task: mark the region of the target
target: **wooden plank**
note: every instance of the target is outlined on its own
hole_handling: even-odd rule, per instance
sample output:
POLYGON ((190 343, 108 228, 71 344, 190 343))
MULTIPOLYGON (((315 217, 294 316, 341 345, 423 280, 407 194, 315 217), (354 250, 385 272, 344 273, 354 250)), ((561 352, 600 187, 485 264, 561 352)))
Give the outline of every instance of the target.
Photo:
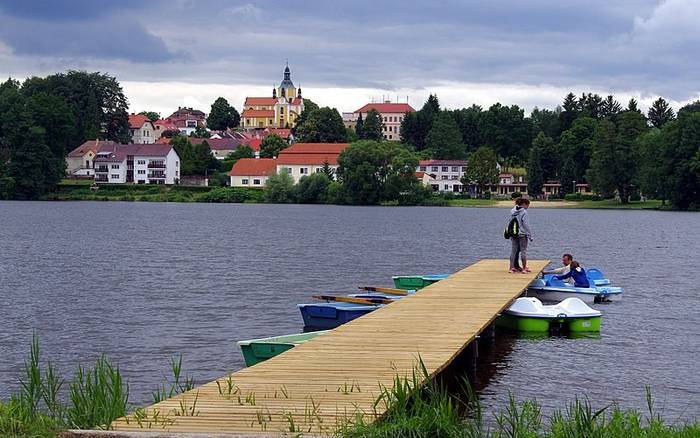
POLYGON ((395 376, 411 376, 420 358, 431 376, 441 371, 518 296, 546 265, 549 261, 530 261, 532 274, 509 274, 507 260, 482 260, 412 295, 404 297, 386 306, 294 348, 270 360, 217 379, 224 389, 229 377, 235 386, 234 394, 222 392, 214 381, 144 409, 145 418, 138 418, 134 415, 116 420, 112 425, 118 432, 161 431, 172 433, 211 433, 266 434, 288 433, 293 429, 306 433, 331 434, 340 422, 351 420, 359 412, 367 415, 367 422, 383 414, 385 406, 375 403, 383 388, 391 388, 395 376))

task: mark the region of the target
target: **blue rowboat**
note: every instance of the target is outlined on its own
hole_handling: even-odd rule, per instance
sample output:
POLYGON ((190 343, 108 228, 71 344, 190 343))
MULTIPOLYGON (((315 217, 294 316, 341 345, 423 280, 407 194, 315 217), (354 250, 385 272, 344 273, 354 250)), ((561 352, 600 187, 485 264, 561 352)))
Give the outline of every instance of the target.
POLYGON ((298 304, 306 329, 323 330, 332 329, 355 319, 382 307, 382 305, 367 305, 339 302, 328 302, 326 303, 320 303, 298 304))

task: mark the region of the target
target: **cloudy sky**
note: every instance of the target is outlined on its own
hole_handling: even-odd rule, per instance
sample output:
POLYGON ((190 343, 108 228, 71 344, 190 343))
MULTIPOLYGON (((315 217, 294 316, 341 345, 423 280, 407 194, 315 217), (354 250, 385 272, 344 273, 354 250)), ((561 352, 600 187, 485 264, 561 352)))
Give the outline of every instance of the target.
POLYGON ((100 70, 116 76, 124 86, 132 111, 155 110, 165 115, 180 106, 194 106, 206 111, 216 97, 223 96, 239 109, 245 96, 270 95, 272 86, 280 81, 287 58, 295 85, 301 85, 306 98, 349 112, 371 100, 398 99, 419 108, 429 93, 437 93, 443 106, 455 108, 479 104, 486 107, 498 101, 527 107, 555 107, 568 91, 614 93, 624 102, 634 95, 644 107, 661 94, 677 106, 700 97, 700 0, 479 0, 465 1, 333 0, 241 1, 209 0, 73 0, 0 0, 0 78, 22 78, 72 69, 100 70))

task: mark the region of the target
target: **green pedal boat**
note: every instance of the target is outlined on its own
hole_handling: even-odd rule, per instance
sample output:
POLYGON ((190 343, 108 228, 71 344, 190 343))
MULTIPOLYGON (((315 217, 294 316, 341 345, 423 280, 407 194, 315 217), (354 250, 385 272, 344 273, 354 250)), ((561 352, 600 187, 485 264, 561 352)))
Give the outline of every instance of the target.
POLYGON ((271 337, 258 339, 239 341, 238 344, 243 354, 246 366, 251 366, 264 361, 305 342, 306 342, 328 331, 317 331, 311 332, 271 337))
POLYGON ((525 332, 536 332, 567 331, 571 333, 600 332, 602 312, 591 308, 578 298, 568 298, 555 305, 543 305, 541 301, 533 297, 523 297, 516 300, 497 320, 497 326, 511 330, 525 332))

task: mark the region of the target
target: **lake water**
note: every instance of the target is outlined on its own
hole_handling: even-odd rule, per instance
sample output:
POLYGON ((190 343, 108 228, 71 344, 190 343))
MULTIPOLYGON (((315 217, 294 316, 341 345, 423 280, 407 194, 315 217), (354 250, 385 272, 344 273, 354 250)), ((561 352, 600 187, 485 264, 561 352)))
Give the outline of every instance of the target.
MULTIPOLYGON (((185 369, 201 384, 244 366, 236 340, 297 332, 303 328, 296 304, 308 301, 312 292, 350 290, 360 284, 391 285, 392 274, 449 273, 484 258, 506 258, 510 244, 501 237, 507 214, 506 209, 341 207, 331 206, 142 203, 0 202, 0 399, 17 389, 33 332, 40 337, 43 357, 53 360, 68 378, 79 362, 87 363, 103 352, 118 363, 130 384, 131 402, 148 403, 151 391, 168 376, 168 358, 183 353, 185 369)), ((571 252, 585 265, 599 267, 625 291, 623 302, 604 306, 602 335, 596 339, 551 338, 540 340, 501 338, 480 376, 480 396, 488 409, 504 405, 510 392, 519 399, 536 398, 548 412, 585 393, 597 407, 616 399, 624 407, 645 408, 644 385, 651 386, 658 407, 669 420, 700 418, 700 283, 697 274, 699 214, 646 211, 553 210, 531 208, 530 215, 535 234, 530 257, 559 260, 561 252, 571 252)))

